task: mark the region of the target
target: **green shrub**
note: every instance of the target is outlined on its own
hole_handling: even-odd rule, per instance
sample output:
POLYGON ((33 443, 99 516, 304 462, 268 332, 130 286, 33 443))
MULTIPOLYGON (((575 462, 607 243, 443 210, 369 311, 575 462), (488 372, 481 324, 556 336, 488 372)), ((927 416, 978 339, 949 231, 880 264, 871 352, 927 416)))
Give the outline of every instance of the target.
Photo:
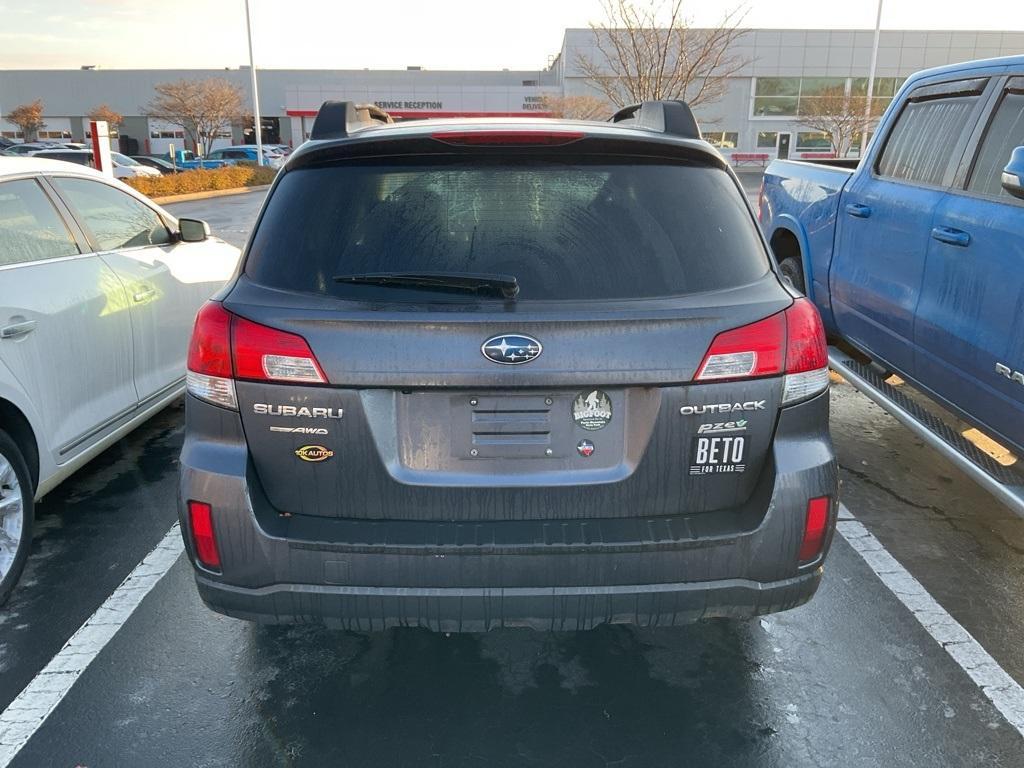
POLYGON ((129 177, 123 181, 142 193, 150 197, 160 197, 216 190, 222 190, 270 184, 276 175, 275 169, 253 165, 236 165, 207 170, 199 169, 166 175, 129 177))

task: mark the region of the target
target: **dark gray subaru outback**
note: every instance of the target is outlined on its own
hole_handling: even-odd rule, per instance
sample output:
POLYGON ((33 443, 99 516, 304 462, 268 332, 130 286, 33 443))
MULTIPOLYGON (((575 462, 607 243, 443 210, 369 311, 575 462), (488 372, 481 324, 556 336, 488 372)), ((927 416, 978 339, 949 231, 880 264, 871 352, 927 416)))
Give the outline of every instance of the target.
POLYGON ((308 142, 291 156, 267 197, 238 275, 197 317, 188 363, 187 432, 181 458, 181 523, 201 597, 216 612, 263 622, 321 622, 360 631, 415 624, 445 631, 476 631, 511 625, 574 631, 606 622, 669 625, 710 617, 742 617, 786 609, 808 601, 818 585, 837 514, 837 468, 828 432, 826 340, 815 307, 784 287, 739 184, 720 155, 704 142, 685 103, 651 102, 624 109, 607 123, 543 120, 465 120, 382 124, 349 103, 325 103, 308 142))

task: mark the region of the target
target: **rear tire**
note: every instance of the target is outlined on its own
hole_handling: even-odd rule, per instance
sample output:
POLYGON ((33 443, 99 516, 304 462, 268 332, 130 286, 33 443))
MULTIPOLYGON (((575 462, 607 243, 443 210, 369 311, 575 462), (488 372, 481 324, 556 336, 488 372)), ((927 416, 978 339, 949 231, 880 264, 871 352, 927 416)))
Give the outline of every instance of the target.
POLYGON ((28 468, 19 448, 6 432, 0 430, 0 605, 5 602, 20 577, 31 547, 34 518, 34 493, 28 468))
POLYGON ((783 278, 789 285, 802 294, 806 295, 806 290, 804 277, 802 269, 802 265, 797 257, 790 257, 784 259, 778 264, 783 278))

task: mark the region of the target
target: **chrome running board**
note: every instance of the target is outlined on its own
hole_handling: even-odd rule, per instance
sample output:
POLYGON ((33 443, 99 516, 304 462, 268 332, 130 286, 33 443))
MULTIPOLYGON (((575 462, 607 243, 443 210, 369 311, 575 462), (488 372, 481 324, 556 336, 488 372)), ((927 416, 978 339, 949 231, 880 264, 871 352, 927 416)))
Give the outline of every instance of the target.
POLYGON ((829 347, 829 366, 856 389, 864 394, 1006 505, 1017 515, 1024 517, 1024 470, 1015 466, 1003 466, 981 450, 942 420, 929 412, 898 389, 885 382, 873 368, 853 359, 846 353, 834 347, 829 347))

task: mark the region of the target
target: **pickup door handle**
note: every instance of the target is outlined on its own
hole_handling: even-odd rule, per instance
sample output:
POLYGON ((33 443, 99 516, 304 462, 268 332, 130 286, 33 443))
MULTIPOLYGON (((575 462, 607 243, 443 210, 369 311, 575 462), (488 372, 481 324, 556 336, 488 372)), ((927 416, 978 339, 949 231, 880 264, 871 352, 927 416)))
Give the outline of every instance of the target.
POLYGON ((36 321, 30 320, 9 325, 0 329, 0 339, 12 339, 20 337, 32 332, 36 326, 36 321))
POLYGON ((854 203, 846 205, 845 209, 848 215, 860 218, 868 218, 871 214, 871 208, 866 205, 854 203))
POLYGON ((133 294, 133 300, 137 303, 142 302, 156 294, 156 289, 149 287, 133 294))
POLYGON ((969 245, 970 241, 970 235, 965 231, 949 227, 939 226, 932 229, 931 233, 931 237, 937 241, 956 246, 965 247, 969 245))

